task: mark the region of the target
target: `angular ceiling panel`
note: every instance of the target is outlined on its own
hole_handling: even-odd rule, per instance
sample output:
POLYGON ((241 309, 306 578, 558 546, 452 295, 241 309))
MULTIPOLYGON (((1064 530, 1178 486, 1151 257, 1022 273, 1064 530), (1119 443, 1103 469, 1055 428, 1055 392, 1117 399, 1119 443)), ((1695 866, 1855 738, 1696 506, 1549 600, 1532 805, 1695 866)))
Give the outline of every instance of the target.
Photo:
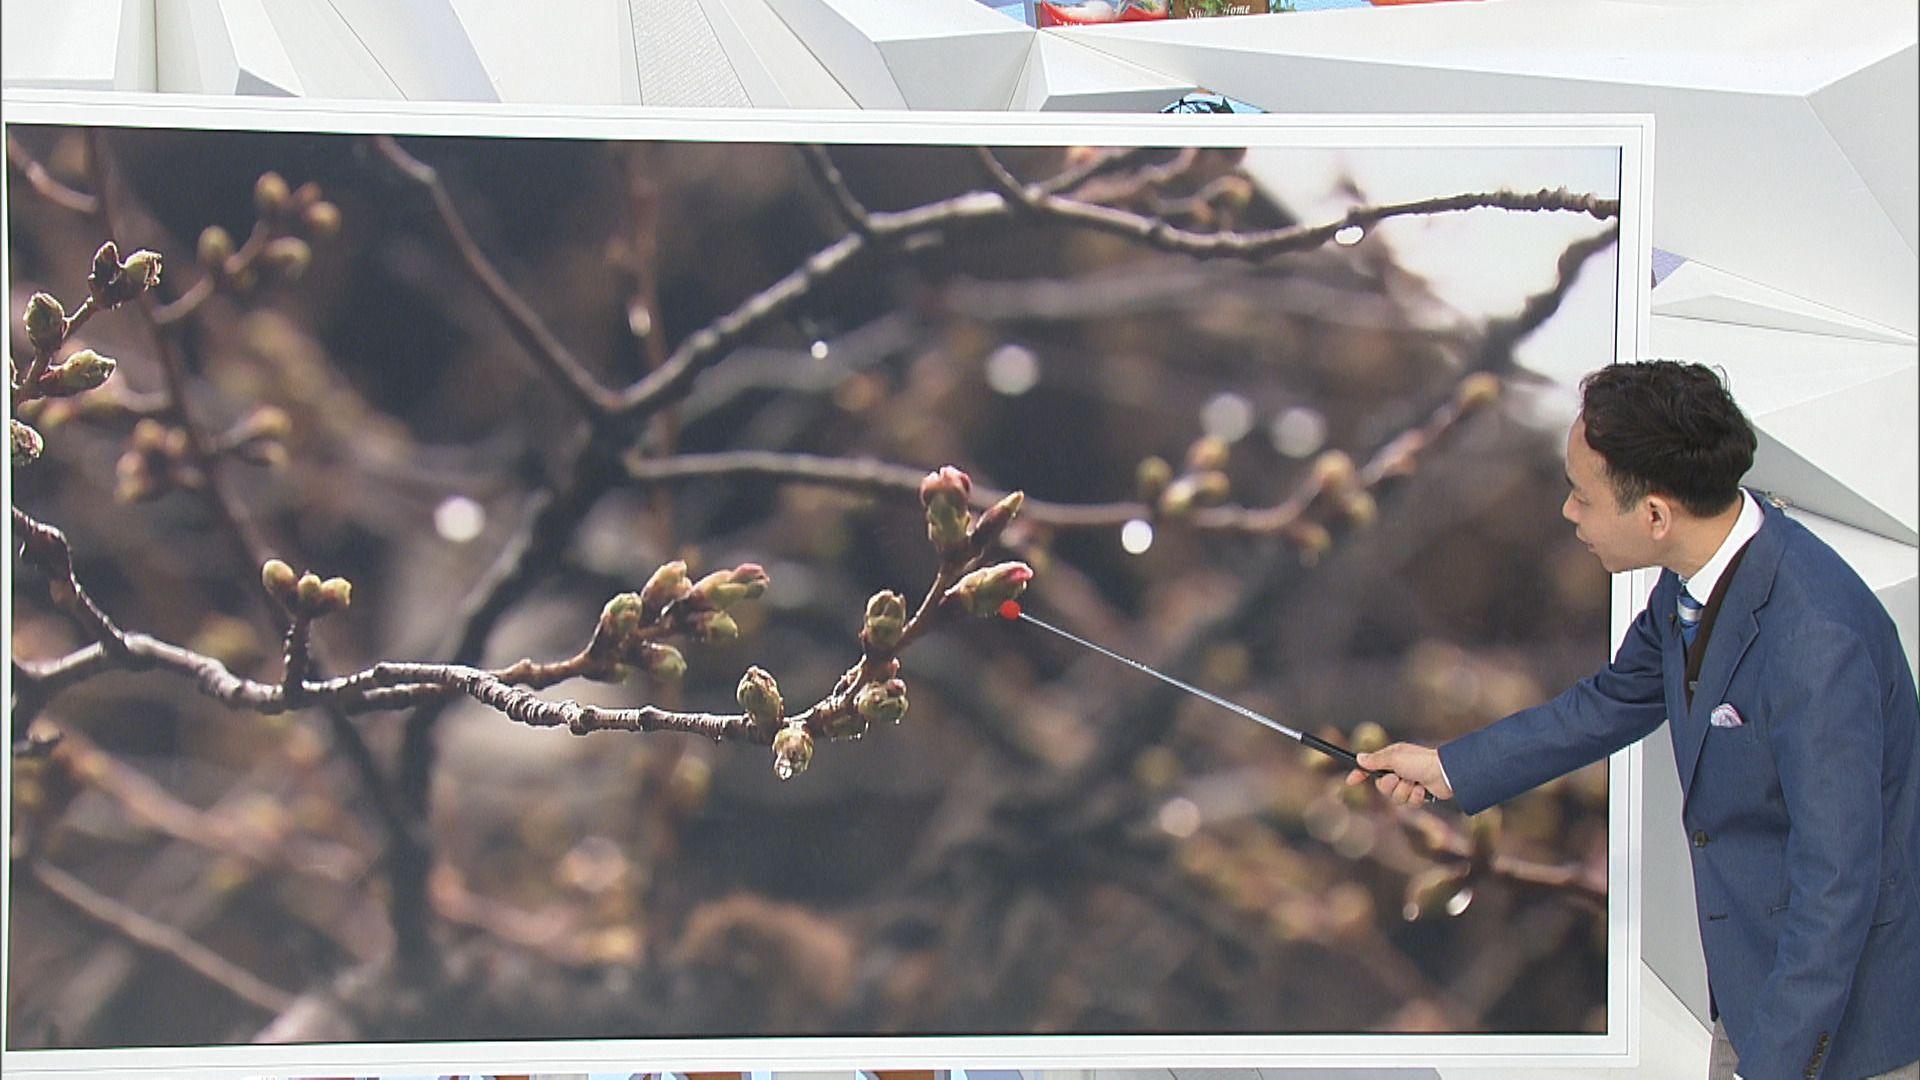
POLYGON ((1735 276, 1699 262, 1683 262, 1659 281, 1652 293, 1651 311, 1654 315, 1690 318, 1898 344, 1913 343, 1912 336, 1735 276))
POLYGON ((971 0, 918 0, 910 5, 884 0, 765 0, 863 108, 970 109, 1008 109, 1025 67, 1036 32, 971 0))
POLYGON ((1025 77, 1016 93, 1013 107, 1031 111, 1080 111, 1155 112, 1194 89, 1194 85, 1112 57, 1057 34, 1037 34, 1025 77))
POLYGON ((1813 94, 1810 99, 1815 111, 1911 249, 1916 249, 1916 233, 1920 231, 1920 192, 1916 192, 1916 177, 1920 172, 1920 140, 1886 137, 1891 132, 1912 132, 1920 122, 1920 70, 1911 47, 1843 77, 1813 94))

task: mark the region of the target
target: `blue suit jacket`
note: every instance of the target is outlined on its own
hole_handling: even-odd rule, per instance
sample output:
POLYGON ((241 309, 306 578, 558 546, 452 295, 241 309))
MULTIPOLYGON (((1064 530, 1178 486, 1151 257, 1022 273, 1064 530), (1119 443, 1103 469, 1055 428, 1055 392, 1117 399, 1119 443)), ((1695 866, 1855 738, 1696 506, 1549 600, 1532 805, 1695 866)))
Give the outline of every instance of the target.
POLYGON ((1802 526, 1765 504, 1765 519, 1726 588, 1690 707, 1686 704, 1684 650, 1673 618, 1679 579, 1665 572, 1610 666, 1554 699, 1440 747, 1441 760, 1463 810, 1478 812, 1632 743, 1670 720, 1696 888, 1696 900, 1713 999, 1747 1080, 1867 1076, 1920 1059, 1920 768, 1920 721, 1914 679, 1887 612, 1850 567, 1802 526), (1739 727, 1710 726, 1709 715, 1724 702, 1745 719, 1739 727))

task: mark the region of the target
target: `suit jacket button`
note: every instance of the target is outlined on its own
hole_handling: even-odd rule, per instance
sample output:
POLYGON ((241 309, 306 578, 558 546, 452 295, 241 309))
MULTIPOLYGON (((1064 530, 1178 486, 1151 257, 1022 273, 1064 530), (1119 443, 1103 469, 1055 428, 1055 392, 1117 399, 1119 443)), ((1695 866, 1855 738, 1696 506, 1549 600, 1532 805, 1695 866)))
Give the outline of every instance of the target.
POLYGON ((1704 848, 1709 843, 1709 835, 1703 830, 1696 830, 1692 835, 1692 844, 1697 848, 1704 848))

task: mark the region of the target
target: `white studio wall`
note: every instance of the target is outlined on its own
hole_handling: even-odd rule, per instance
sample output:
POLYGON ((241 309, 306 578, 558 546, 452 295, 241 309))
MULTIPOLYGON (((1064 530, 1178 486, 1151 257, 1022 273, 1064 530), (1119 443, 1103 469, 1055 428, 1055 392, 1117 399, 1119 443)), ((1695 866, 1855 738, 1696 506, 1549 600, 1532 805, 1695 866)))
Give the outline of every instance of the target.
MULTIPOLYGON (((74 0, 59 4, 9 2, 4 9, 6 87, 376 100, 834 109, 875 108, 1147 112, 1201 86, 1276 112, 1646 112, 1657 118, 1651 352, 1722 366, 1762 436, 1752 482, 1782 498, 1868 580, 1899 626, 1912 663, 1920 640, 1920 263, 1915 262, 1920 222, 1920 71, 1911 0, 1815 5, 1796 0, 1516 0, 1035 31, 968 0, 562 0, 536 6, 493 0, 428 0, 415 6, 320 0, 74 0)), ((1694 1076, 1704 1052, 1705 978, 1691 919, 1646 925, 1648 1035, 1638 1076, 1694 1076)), ((1646 885, 1653 909, 1670 910, 1691 892, 1688 858, 1671 826, 1679 796, 1664 740, 1647 742, 1646 885)), ((1565 384, 1581 371, 1540 356, 1538 369, 1565 384)), ((1448 1069, 1449 1080, 1512 1074, 1448 1069)))

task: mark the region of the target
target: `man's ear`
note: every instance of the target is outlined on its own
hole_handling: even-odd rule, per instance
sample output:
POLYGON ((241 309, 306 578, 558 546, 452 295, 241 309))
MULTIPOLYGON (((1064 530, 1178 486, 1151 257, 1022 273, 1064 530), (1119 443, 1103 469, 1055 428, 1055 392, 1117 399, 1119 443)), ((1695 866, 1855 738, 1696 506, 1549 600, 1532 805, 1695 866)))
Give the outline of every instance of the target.
POLYGON ((1642 513, 1647 524, 1651 538, 1657 541, 1663 541, 1668 538, 1675 524, 1675 508, 1669 500, 1658 494, 1647 495, 1643 502, 1642 513))

